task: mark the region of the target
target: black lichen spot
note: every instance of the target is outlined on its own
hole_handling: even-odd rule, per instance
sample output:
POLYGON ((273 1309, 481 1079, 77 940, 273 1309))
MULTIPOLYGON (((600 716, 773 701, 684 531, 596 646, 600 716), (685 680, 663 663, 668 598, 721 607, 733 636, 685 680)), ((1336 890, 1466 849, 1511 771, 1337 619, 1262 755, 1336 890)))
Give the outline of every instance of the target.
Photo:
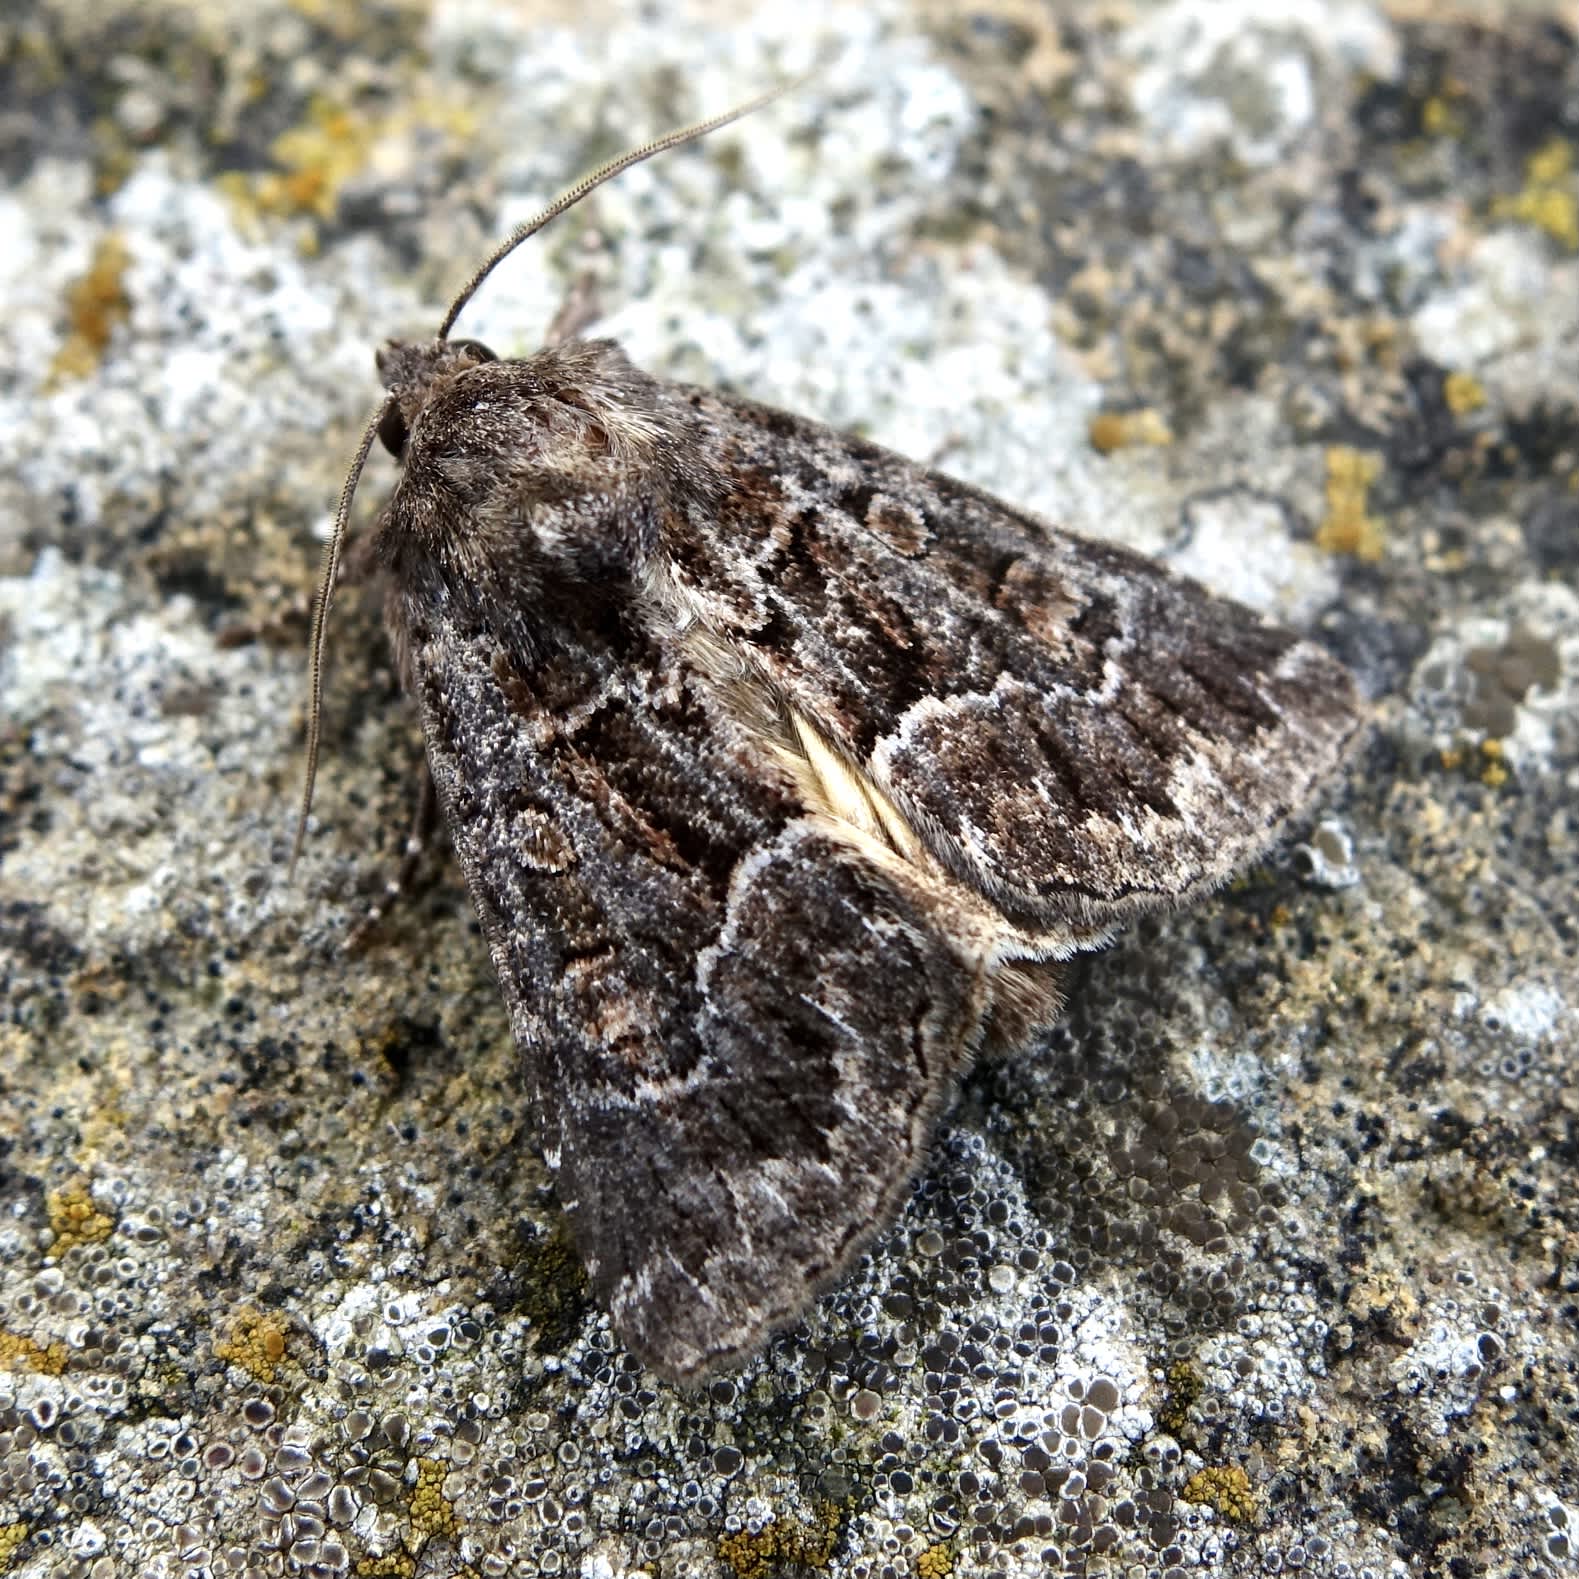
POLYGON ((1546 498, 1535 504, 1524 517, 1522 524, 1526 545, 1537 567, 1546 575, 1565 575, 1572 579, 1579 579, 1579 497, 1564 495, 1546 498))

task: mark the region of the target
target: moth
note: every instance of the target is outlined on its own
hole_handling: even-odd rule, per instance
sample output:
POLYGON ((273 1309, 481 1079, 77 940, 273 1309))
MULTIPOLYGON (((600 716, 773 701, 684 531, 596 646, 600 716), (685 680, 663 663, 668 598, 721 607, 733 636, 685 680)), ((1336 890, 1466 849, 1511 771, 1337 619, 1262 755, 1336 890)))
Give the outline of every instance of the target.
POLYGON ((314 618, 305 826, 317 759, 323 647, 352 497, 375 436, 402 465, 371 539, 401 678, 420 710, 428 767, 509 1008, 542 1143, 593 1288, 625 1345, 659 1375, 685 1383, 744 1360, 802 1312, 896 1214, 961 1073, 983 1047, 1019 1048, 1060 1012, 1060 967, 1137 915, 1205 895, 1258 854, 1342 761, 1362 721, 1351 675, 1319 646, 1125 548, 1076 536, 865 440, 747 399, 650 377, 608 340, 569 339, 516 359, 449 335, 459 313, 497 262, 571 204, 629 165, 744 114, 749 105, 626 154, 582 182, 498 246, 453 303, 432 341, 387 344, 377 361, 388 394, 364 435, 342 493, 314 618))

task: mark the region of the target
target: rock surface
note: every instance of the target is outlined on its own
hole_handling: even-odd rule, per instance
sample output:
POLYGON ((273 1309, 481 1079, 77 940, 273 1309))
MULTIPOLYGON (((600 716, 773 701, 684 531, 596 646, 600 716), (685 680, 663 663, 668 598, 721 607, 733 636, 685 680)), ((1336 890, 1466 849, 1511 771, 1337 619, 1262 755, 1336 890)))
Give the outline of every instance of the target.
MULTIPOLYGON (((1557 1576, 1579 1545, 1579 930, 1579 17, 1572 10, 1288 5, 706 4, 31 3, 0 22, 0 357, 0 1573, 708 1576, 1270 1573, 1557 1576), (294 886, 284 871, 301 768, 306 600, 344 466, 376 394, 370 351, 387 334, 421 332, 491 239, 603 156, 816 64, 813 82, 708 142, 630 172, 501 270, 461 326, 504 352, 529 347, 578 278, 593 277, 605 331, 654 372, 737 388, 922 456, 1072 527, 1125 539, 1317 635, 1355 667, 1377 707, 1371 746, 1283 849, 1214 902, 1142 928, 1080 970, 1068 1023, 1041 1048, 972 1076, 902 1219, 852 1276, 745 1372, 683 1395, 636 1370, 587 1300, 521 1100, 503 1012, 462 886, 446 862, 361 953, 342 946, 402 844, 421 742, 387 666, 374 591, 339 602, 315 822, 294 886)), ((364 518, 390 476, 371 467, 364 518)))

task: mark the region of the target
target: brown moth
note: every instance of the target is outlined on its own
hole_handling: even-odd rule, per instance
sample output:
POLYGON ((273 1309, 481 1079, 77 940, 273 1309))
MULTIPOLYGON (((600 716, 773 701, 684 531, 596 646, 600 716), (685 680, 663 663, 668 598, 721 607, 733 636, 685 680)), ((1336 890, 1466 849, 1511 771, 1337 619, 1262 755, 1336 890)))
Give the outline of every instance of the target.
POLYGON ((433 782, 507 1000, 544 1149, 593 1286, 623 1343, 661 1375, 686 1382, 747 1358, 837 1276, 897 1212, 960 1075, 983 1044, 1021 1045, 1058 1015, 1060 962, 1105 943, 1128 918, 1203 895, 1261 852, 1342 761, 1363 716, 1351 675, 1320 647, 1124 548, 1075 536, 926 467, 805 418, 643 373, 609 340, 573 340, 512 360, 448 333, 483 277, 518 244, 621 168, 731 120, 752 105, 628 154, 588 178, 499 246, 454 301, 433 341, 389 344, 377 360, 388 393, 361 444, 341 498, 314 622, 308 796, 316 760, 323 638, 354 486, 375 434, 403 464, 371 549, 388 582, 388 625, 405 685, 420 709, 433 782))

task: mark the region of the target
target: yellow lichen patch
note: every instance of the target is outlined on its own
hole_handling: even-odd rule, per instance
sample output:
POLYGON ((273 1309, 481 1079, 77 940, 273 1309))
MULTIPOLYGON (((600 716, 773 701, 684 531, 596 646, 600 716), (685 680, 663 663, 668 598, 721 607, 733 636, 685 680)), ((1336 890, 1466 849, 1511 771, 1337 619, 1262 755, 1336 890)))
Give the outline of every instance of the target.
POLYGON ((1486 394, 1483 384, 1471 374, 1459 370, 1447 375, 1443 382, 1443 397, 1450 410, 1456 415, 1464 415, 1486 405, 1486 394))
POLYGON ((284 216, 333 217, 342 189, 366 168, 379 144, 400 139, 414 130, 439 133, 459 142, 474 136, 477 115, 468 107, 420 99, 404 103, 388 117, 372 118, 326 100, 314 101, 303 122, 279 135, 269 151, 279 168, 258 176, 234 178, 227 182, 229 189, 258 212, 284 216))
POLYGON ((374 1557, 364 1557, 357 1562, 354 1572, 363 1579, 410 1579, 416 1568, 415 1559, 407 1553, 401 1552, 374 1557))
POLYGON ((345 182, 362 169, 367 155, 371 128, 347 111, 321 102, 312 105, 306 123, 280 134, 270 152, 283 169, 261 176, 255 192, 260 209, 277 213, 308 213, 324 219, 332 215, 337 194, 345 182))
POLYGON ((273 1383, 279 1366, 287 1359, 287 1323, 277 1314, 246 1307, 236 1315, 227 1337, 214 1342, 214 1354, 223 1360, 237 1365, 262 1384, 273 1383))
POLYGON ((1173 443, 1173 434, 1159 413, 1153 407, 1125 412, 1101 412, 1093 417, 1088 426, 1088 438, 1093 448, 1105 455, 1124 447, 1138 445, 1165 446, 1173 443))
POLYGON ((0 1569, 4 1568, 29 1535, 29 1527, 21 1522, 0 1525, 0 1569))
POLYGON ((1253 1521, 1256 1514, 1256 1500, 1248 1475, 1239 1466, 1219 1466, 1200 1469, 1188 1479, 1179 1494, 1182 1500, 1193 1504, 1209 1506, 1222 1517, 1235 1524, 1245 1524, 1253 1521))
POLYGON ((1422 107, 1421 122, 1423 129, 1429 136, 1451 138, 1462 136, 1466 128, 1463 117, 1452 101, 1453 96, 1446 90, 1427 99, 1422 107))
POLYGON ((46 1347, 27 1336, 0 1329, 0 1370, 14 1371, 26 1368, 45 1375, 58 1376, 64 1372, 67 1363, 68 1351, 65 1344, 57 1340, 46 1347))
POLYGON ((1574 171, 1574 152, 1570 143, 1555 137, 1527 161, 1525 186, 1518 194, 1499 200, 1493 210, 1496 215, 1535 226, 1568 248, 1579 249, 1579 180, 1574 171))
POLYGON ((1508 782, 1510 774, 1506 765, 1505 752, 1502 742, 1496 739, 1489 739, 1482 742, 1480 748, 1483 764, 1480 775, 1482 783, 1492 788, 1498 788, 1508 782))
POLYGON ((113 1220, 97 1208, 91 1197, 87 1180, 79 1178, 47 1196, 46 1209, 50 1226, 55 1236, 49 1252, 59 1259, 78 1245, 97 1243, 109 1237, 114 1227, 113 1220))
POLYGON ((953 1571, 952 1556, 943 1545, 934 1545, 923 1551, 917 1559, 917 1571, 918 1579, 946 1579, 953 1571))
POLYGON ((1383 523, 1368 512, 1368 491, 1382 470, 1381 458, 1374 453, 1345 446, 1331 446, 1326 453, 1327 473, 1325 491, 1326 513, 1316 533, 1317 546, 1329 552, 1347 554, 1368 562, 1380 561, 1383 548, 1383 523))
POLYGON ((831 1560, 838 1538, 840 1518, 836 1509, 828 1508, 819 1525, 776 1519, 754 1535, 744 1532, 723 1537, 718 1544, 719 1555, 739 1579, 768 1579, 786 1567, 825 1568, 831 1560))
POLYGON ((452 1503, 445 1497, 442 1488, 450 1467, 443 1461, 429 1456, 416 1459, 419 1474, 409 1502, 412 1536, 419 1548, 435 1535, 451 1536, 457 1532, 459 1521, 452 1503))
POLYGON ((69 329, 51 364, 49 376, 51 383, 86 377, 98 367, 115 327, 128 317, 131 305, 123 282, 131 259, 123 241, 112 233, 100 239, 87 272, 68 287, 66 298, 69 329))
POLYGON ((1167 1375, 1169 1395, 1158 1415, 1159 1425, 1172 1436, 1180 1436, 1189 1422, 1190 1412, 1204 1390, 1199 1371, 1189 1360, 1179 1360, 1170 1366, 1167 1375))

